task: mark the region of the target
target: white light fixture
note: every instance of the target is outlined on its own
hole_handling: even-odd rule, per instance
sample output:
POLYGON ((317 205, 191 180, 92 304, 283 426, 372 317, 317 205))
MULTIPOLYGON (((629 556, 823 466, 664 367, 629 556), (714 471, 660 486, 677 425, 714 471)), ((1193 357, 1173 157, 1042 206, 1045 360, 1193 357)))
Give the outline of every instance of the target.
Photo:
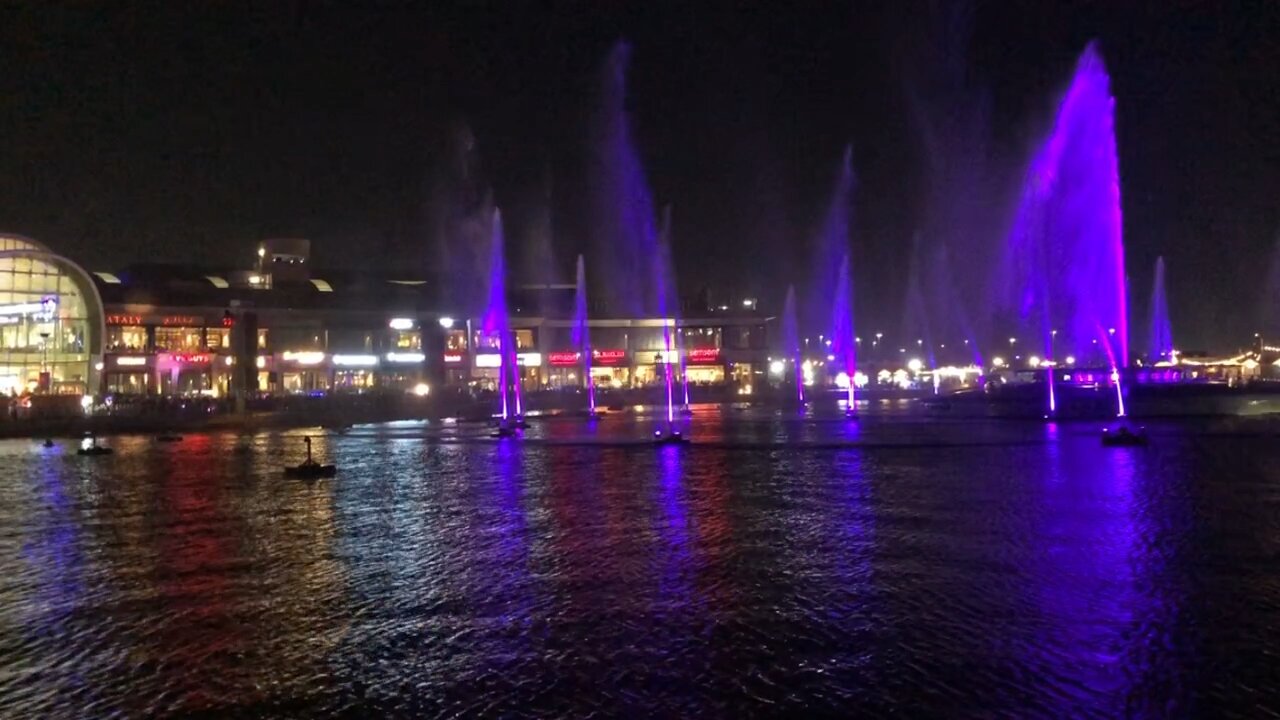
POLYGON ((263 369, 266 365, 266 358, 263 356, 257 356, 256 361, 255 359, 255 364, 258 369, 263 369))
POLYGON ((449 329, 453 327, 454 323, 454 319, 452 317, 444 316, 445 317, 440 317, 438 321, 440 326, 445 329, 449 329))
POLYGON ((147 363, 147 358, 144 356, 119 356, 115 358, 115 364, 118 366, 128 367, 145 366, 147 363))
POLYGON ((907 366, 910 371, 914 373, 919 373, 923 369, 923 365, 922 361, 918 358, 913 358, 908 361, 907 366))
POLYGON ((100 361, 94 364, 94 369, 98 371, 102 371, 104 367, 104 363, 100 361))
POLYGON ((992 359, 992 365, 998 368, 1004 366, 1005 362, 1003 358, 997 356, 992 359))
POLYGON ((774 360, 769 365, 770 372, 775 375, 780 375, 784 372, 785 366, 781 360, 774 360))
POLYGON ((307 366, 320 364, 325 360, 325 353, 318 351, 305 351, 297 352, 287 351, 282 354, 282 359, 288 362, 294 362, 298 364, 307 366))
POLYGON ((362 354, 334 354, 332 360, 334 365, 346 367, 371 367, 378 365, 378 357, 374 355, 362 354))
POLYGON ((389 323, 389 327, 394 330, 400 330, 400 331, 413 329, 415 325, 415 321, 410 318, 392 318, 389 323))
POLYGON ((426 397, 430 391, 429 385, 425 383, 418 383, 414 386, 413 391, 414 395, 421 397, 426 397))

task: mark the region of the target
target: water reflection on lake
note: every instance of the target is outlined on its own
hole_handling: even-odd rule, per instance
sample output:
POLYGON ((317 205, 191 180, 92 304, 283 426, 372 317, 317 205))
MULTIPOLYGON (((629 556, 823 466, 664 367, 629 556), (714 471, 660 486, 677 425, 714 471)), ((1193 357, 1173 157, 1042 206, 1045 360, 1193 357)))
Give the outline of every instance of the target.
POLYGON ((194 435, 171 445, 136 436, 111 439, 116 455, 90 459, 25 441, 0 442, 0 717, 80 717, 178 715, 604 715, 715 716, 848 713, 920 715, 1156 717, 1280 713, 1280 694, 1271 682, 1280 621, 1280 447, 1272 421, 1154 424, 1149 448, 1102 448, 1094 425, 868 419, 855 423, 764 412, 707 411, 688 421, 691 447, 648 447, 654 417, 535 421, 523 441, 493 440, 482 427, 421 423, 359 427, 344 436, 315 434, 315 453, 340 465, 338 478, 317 483, 283 480, 279 467, 302 458, 301 431, 252 436, 194 435))

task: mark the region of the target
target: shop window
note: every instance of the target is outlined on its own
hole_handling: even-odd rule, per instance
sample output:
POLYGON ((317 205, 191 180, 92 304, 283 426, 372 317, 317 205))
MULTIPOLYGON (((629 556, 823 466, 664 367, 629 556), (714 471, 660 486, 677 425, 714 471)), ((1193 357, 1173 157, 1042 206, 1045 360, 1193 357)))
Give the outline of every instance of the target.
POLYGON ((203 343, 201 329, 193 327, 156 327, 155 332, 155 346, 158 351, 174 352, 179 351, 198 351, 203 349, 203 343))
POLYGON ((446 350, 456 352, 463 352, 467 350, 466 335, 465 330, 450 330, 447 334, 445 340, 446 350))
POLYGON ((145 327, 139 326, 112 326, 107 328, 107 349, 116 352, 141 352, 147 349, 146 335, 147 335, 145 327))
POLYGON ((230 331, 228 328, 219 327, 215 328, 206 328, 206 345, 210 350, 227 349, 230 347, 230 331))

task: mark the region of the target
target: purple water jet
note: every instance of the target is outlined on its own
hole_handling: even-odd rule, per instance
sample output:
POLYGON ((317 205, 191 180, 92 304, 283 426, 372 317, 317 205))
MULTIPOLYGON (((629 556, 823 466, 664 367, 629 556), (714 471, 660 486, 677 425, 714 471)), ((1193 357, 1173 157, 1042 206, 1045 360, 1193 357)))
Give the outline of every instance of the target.
POLYGON ((847 380, 847 406, 846 413, 851 416, 856 414, 856 341, 852 307, 852 285, 849 253, 846 252, 839 266, 836 288, 833 298, 832 353, 842 364, 847 380))
POLYGON ((1005 298, 1047 355, 1064 349, 1079 358, 1107 363, 1117 399, 1117 416, 1125 415, 1120 369, 1128 365, 1129 336, 1119 179, 1114 126, 1114 106, 1109 77, 1094 43, 1082 52, 1070 85, 1059 106, 1051 132, 1032 159, 1009 241, 1003 270, 1005 298))
POLYGON ((781 322, 782 326, 782 354, 793 361, 795 380, 797 402, 803 407, 805 400, 803 369, 803 360, 797 319, 796 296, 794 285, 789 285, 786 294, 781 322))
POLYGON ((1150 359, 1154 361, 1168 358, 1173 349, 1173 340, 1166 294, 1165 266, 1163 257, 1158 257, 1156 262, 1150 309, 1149 352, 1150 359))
POLYGON ((574 347, 578 349, 582 357, 584 381, 588 398, 588 412, 594 416, 596 412, 596 404, 595 385, 591 375, 592 352, 588 322, 586 279, 584 256, 580 254, 577 259, 574 322, 572 339, 574 347))
MULTIPOLYGON (((508 401, 509 369, 514 369, 514 344, 510 326, 506 298, 505 279, 504 236, 501 212, 495 208, 492 213, 492 220, 490 236, 490 263, 488 279, 487 305, 481 320, 481 331, 484 338, 494 338, 499 356, 499 381, 498 386, 501 408, 501 416, 504 423, 512 418, 508 401)), ((516 397, 516 415, 520 414, 518 391, 516 397)))
POLYGON ((826 212, 814 240, 813 271, 805 299, 803 323, 806 327, 817 328, 825 327, 832 319, 832 309, 831 300, 836 289, 838 269, 835 263, 848 252, 851 217, 851 199, 854 186, 854 177, 852 167, 852 146, 846 146, 843 151, 826 212))
POLYGON ((598 260, 606 264, 606 270, 599 275, 609 281, 609 297, 617 299, 621 311, 633 317, 652 316, 664 301, 651 279, 660 272, 654 207, 641 162, 632 137, 631 123, 626 108, 627 96, 626 77, 631 51, 627 43, 619 42, 613 47, 604 68, 600 86, 599 106, 593 125, 590 165, 594 233, 598 260))

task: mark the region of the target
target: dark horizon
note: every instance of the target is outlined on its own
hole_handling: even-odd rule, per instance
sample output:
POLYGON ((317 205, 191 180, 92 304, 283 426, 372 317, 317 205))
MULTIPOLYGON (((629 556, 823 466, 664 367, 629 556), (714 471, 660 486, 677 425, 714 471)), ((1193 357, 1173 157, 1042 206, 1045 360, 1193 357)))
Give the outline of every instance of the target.
POLYGON ((983 102, 993 175, 980 200, 1007 214, 1011 190, 998 178, 1017 178, 1086 42, 1098 38, 1115 94, 1133 344, 1140 348, 1156 256, 1165 256, 1174 341, 1181 348, 1236 346, 1263 320, 1267 265, 1280 223, 1280 78, 1280 8, 1196 7, 1158 9, 1037 3, 976 8, 968 19, 933 2, 889 11, 868 3, 820 3, 791 15, 720 5, 569 4, 553 12, 529 5, 340 10, 298 2, 187 7, 134 4, 117 9, 22 3, 1 10, 6 110, 0 132, 0 189, 6 200, 0 228, 29 235, 96 270, 145 260, 223 264, 242 260, 264 236, 308 236, 319 267, 432 268, 434 189, 463 127, 474 141, 480 185, 504 209, 511 266, 530 274, 526 257, 544 220, 538 202, 552 188, 551 248, 560 276, 571 280, 575 255, 591 246, 587 145, 601 68, 613 44, 624 37, 632 46, 627 108, 655 206, 672 205, 675 267, 684 295, 705 285, 779 306, 787 284, 802 282, 844 146, 852 144, 855 176, 852 238, 858 321, 866 331, 901 332, 913 235, 929 231, 931 153, 918 119, 983 102))

